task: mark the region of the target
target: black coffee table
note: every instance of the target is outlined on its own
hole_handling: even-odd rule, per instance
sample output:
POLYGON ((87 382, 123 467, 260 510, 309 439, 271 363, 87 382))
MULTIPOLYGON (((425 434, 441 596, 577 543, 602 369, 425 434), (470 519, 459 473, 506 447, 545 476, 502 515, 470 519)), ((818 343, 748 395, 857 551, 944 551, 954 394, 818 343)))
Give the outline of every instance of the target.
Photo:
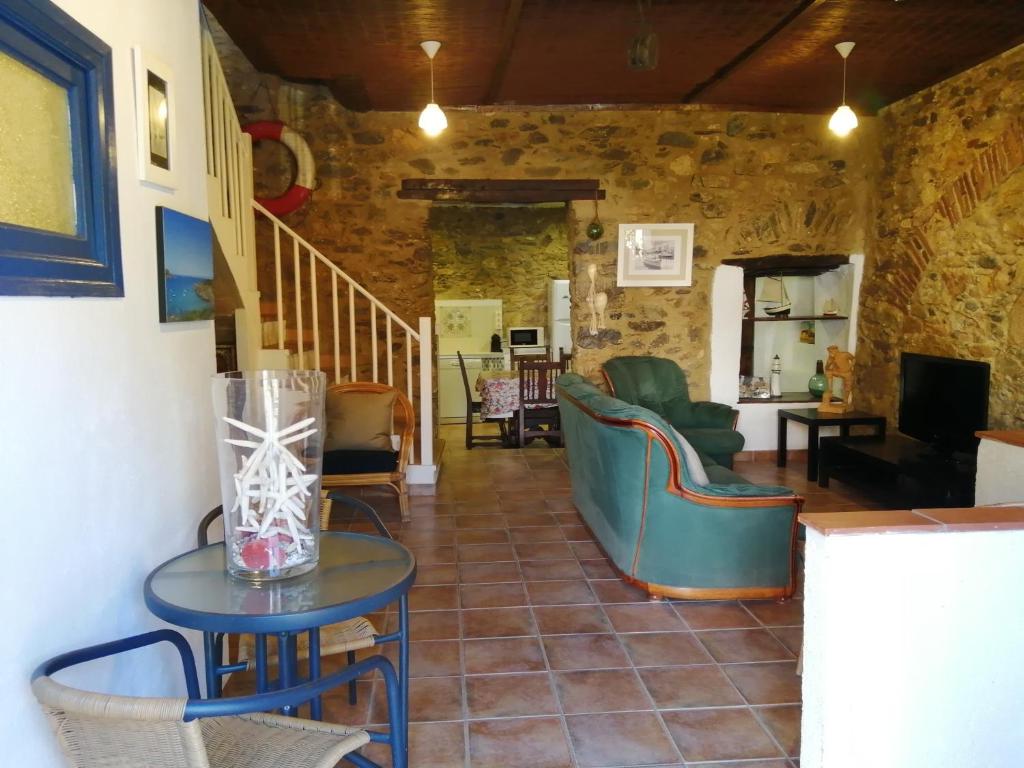
POLYGON ((819 429, 823 426, 839 426, 841 437, 849 437, 850 427, 857 425, 875 426, 877 435, 884 435, 886 428, 886 417, 858 411, 851 411, 844 413, 821 413, 815 408, 778 410, 777 466, 785 468, 787 459, 787 429, 789 420, 807 425, 809 430, 808 439, 808 456, 807 479, 812 482, 817 479, 818 471, 819 429))

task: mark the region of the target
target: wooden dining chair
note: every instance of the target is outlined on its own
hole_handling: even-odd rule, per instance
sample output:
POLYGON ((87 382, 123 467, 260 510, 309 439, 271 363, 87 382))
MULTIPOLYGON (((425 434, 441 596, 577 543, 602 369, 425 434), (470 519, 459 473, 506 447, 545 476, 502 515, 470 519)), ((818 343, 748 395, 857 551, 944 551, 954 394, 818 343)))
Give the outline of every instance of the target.
POLYGON ((521 362, 550 362, 550 347, 545 345, 543 353, 526 353, 518 354, 516 349, 511 349, 511 357, 512 369, 516 370, 521 362))
POLYGON ((473 427, 475 418, 471 387, 462 353, 457 351, 457 356, 464 386, 466 405, 465 445, 467 450, 471 450, 474 446, 492 444, 497 441, 503 446, 507 444, 508 440, 507 424, 505 419, 499 419, 483 418, 483 422, 497 423, 499 427, 499 435, 487 434, 473 435, 473 427))
POLYGON ((570 351, 565 351, 564 347, 559 347, 559 360, 562 364, 562 368, 563 372, 568 372, 572 370, 572 365, 573 353, 570 351))
POLYGON ((562 434, 556 392, 556 380, 564 371, 560 362, 540 361, 523 361, 519 366, 519 406, 516 416, 517 439, 519 447, 525 447, 527 440, 537 437, 543 438, 551 445, 559 447, 562 443, 562 434))

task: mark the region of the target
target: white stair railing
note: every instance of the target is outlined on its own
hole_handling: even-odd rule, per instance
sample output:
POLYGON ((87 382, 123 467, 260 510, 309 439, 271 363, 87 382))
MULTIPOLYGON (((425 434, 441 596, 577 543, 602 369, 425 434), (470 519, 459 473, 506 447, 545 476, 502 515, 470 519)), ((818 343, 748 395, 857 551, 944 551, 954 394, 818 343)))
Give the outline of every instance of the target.
MULTIPOLYGON (((280 350, 288 352, 299 368, 324 369, 337 384, 346 376, 352 381, 375 381, 404 390, 417 411, 419 420, 419 465, 433 465, 433 424, 432 323, 430 317, 421 317, 416 330, 306 240, 257 202, 251 201, 255 214, 264 219, 260 232, 269 225, 273 257, 273 277, 275 301, 274 338, 264 337, 264 343, 271 342, 280 350)), ((264 248, 267 242, 260 237, 259 245, 264 248)))
POLYGON ((255 254, 254 221, 248 202, 253 199, 252 144, 250 136, 242 131, 212 37, 205 25, 202 34, 202 64, 205 119, 208 206, 211 225, 239 292, 243 307, 236 312, 236 330, 239 367, 256 368, 260 336, 260 317, 255 254))
POLYGON ((293 230, 253 200, 252 138, 242 131, 210 30, 204 26, 202 33, 202 57, 209 212, 212 227, 241 296, 242 306, 236 313, 236 343, 240 368, 256 368, 269 357, 263 348, 269 345, 288 352, 294 366, 324 370, 326 360, 329 378, 382 382, 404 390, 417 411, 419 424, 419 452, 408 479, 412 482, 434 482, 432 337, 431 318, 422 316, 415 330, 293 230), (272 346, 265 343, 258 282, 261 275, 265 285, 275 280, 269 298, 276 299, 276 334, 272 346), (270 244, 256 239, 257 217, 264 217, 272 228, 273 271, 269 270, 270 244), (321 317, 321 299, 330 303, 328 318, 321 317), (262 270, 257 256, 263 256, 262 270))

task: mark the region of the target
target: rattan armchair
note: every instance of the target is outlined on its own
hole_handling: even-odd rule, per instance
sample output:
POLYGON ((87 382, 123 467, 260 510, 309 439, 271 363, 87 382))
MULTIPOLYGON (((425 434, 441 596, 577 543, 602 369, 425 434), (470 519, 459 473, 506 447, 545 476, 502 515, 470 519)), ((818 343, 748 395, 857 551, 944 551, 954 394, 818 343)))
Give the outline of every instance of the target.
MULTIPOLYGON (((393 456, 388 451, 370 452, 380 454, 384 464, 364 471, 350 469, 338 470, 332 473, 327 466, 331 453, 325 454, 325 464, 321 487, 328 488, 359 486, 384 485, 394 490, 398 496, 402 520, 407 522, 410 518, 408 487, 406 481, 406 471, 412 459, 415 424, 415 413, 409 398, 400 389, 381 383, 360 381, 334 385, 328 389, 328 393, 360 393, 371 394, 394 393, 394 401, 392 413, 392 434, 397 436, 399 445, 393 456)), ((334 452, 342 456, 344 451, 334 452)))
MULTIPOLYGON (((403 728, 394 727, 391 736, 343 726, 265 713, 289 705, 296 706, 356 677, 376 671, 382 675, 387 689, 389 721, 401 723, 397 676, 391 664, 383 656, 374 656, 319 680, 268 693, 242 697, 201 700, 193 652, 181 634, 165 629, 64 654, 42 664, 33 674, 32 689, 53 726, 61 746, 72 768, 334 768, 338 761, 372 741, 391 744, 394 768, 404 768, 406 761, 403 728), (51 677, 62 669, 166 641, 174 644, 180 655, 188 698, 148 698, 111 695, 71 688, 51 677)), ((361 766, 376 765, 360 755, 352 760, 361 766)))

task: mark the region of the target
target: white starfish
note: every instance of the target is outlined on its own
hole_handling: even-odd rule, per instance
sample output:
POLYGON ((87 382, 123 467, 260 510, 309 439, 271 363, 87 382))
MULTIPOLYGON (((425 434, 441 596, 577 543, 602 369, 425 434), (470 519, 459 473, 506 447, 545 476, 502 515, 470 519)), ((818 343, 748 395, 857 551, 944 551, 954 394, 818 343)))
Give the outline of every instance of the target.
POLYGON ((287 552, 301 551, 313 542, 313 536, 306 524, 306 500, 312 496, 311 487, 316 483, 317 475, 307 473, 305 465, 288 447, 316 434, 315 417, 307 418, 278 430, 275 403, 278 388, 274 382, 264 392, 265 425, 261 428, 229 417, 223 417, 225 422, 256 439, 225 438, 225 442, 233 446, 253 450, 246 456, 242 456, 241 466, 234 476, 236 499, 232 511, 240 511, 240 522, 236 531, 253 534, 262 539, 283 535, 291 539, 287 552))

